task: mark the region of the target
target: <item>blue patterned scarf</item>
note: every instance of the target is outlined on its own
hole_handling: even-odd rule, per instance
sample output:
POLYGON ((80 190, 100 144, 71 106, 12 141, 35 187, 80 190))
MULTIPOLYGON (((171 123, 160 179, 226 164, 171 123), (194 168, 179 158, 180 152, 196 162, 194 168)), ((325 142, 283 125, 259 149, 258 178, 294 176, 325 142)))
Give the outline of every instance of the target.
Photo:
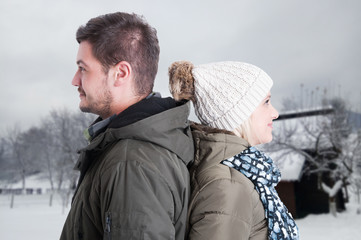
POLYGON ((265 210, 265 214, 268 224, 268 240, 288 240, 299 239, 299 235, 297 226, 290 213, 280 199, 275 189, 275 187, 281 179, 281 175, 278 169, 274 164, 271 158, 262 153, 253 147, 251 147, 232 157, 221 162, 223 164, 239 171, 254 183, 256 190, 259 194, 265 210))

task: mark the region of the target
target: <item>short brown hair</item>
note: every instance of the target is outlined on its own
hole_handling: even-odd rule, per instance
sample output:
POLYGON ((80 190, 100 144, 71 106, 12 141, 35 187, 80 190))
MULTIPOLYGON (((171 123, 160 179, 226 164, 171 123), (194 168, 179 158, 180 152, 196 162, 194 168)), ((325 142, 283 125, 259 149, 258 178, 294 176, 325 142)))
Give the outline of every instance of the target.
POLYGON ((86 25, 79 27, 76 34, 76 39, 79 43, 83 41, 88 41, 92 46, 93 55, 102 63, 104 72, 107 73, 110 67, 115 65, 121 61, 127 61, 131 66, 134 72, 135 78, 136 94, 141 95, 147 94, 152 91, 156 74, 158 70, 159 55, 160 49, 156 30, 147 23, 144 18, 135 14, 130 14, 121 12, 117 12, 96 17, 89 20, 86 25))

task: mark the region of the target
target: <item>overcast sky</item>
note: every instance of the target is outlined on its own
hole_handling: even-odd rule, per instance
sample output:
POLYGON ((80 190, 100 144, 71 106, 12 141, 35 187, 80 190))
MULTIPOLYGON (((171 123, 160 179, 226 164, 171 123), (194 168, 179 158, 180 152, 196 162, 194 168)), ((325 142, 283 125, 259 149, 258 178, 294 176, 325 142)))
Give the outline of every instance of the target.
POLYGON ((107 13, 119 11, 132 12, 143 15, 151 25, 157 29, 161 49, 160 64, 155 86, 155 90, 161 92, 163 96, 169 96, 167 68, 174 60, 189 60, 196 64, 228 60, 248 62, 258 66, 267 72, 275 82, 272 91, 272 100, 276 108, 282 109, 282 99, 291 98, 300 99, 300 85, 308 91, 327 88, 330 96, 346 95, 352 108, 361 112, 361 0, 305 0, 301 1, 283 0, 248 0, 220 1, 208 0, 204 1, 188 0, 177 1, 143 0, 104 0, 100 1, 80 0, 51 1, 47 0, 0 0, 0 110, 1 114, 0 134, 7 128, 17 125, 24 129, 36 125, 53 109, 67 108, 76 112, 79 101, 77 89, 70 84, 76 69, 75 59, 78 47, 75 37, 75 33, 78 27, 86 23, 90 18, 107 13))

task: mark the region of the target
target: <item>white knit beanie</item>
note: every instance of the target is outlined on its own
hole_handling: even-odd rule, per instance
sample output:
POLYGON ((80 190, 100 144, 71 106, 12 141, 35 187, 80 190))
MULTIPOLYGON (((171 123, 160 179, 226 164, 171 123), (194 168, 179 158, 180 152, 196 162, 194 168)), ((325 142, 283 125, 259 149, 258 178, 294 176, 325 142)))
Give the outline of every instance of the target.
POLYGON ((248 119, 270 90, 273 84, 272 79, 261 69, 251 64, 240 62, 219 62, 194 66, 192 73, 194 78, 195 96, 195 112, 202 124, 217 128, 224 129, 231 131, 240 126, 244 121, 248 119))

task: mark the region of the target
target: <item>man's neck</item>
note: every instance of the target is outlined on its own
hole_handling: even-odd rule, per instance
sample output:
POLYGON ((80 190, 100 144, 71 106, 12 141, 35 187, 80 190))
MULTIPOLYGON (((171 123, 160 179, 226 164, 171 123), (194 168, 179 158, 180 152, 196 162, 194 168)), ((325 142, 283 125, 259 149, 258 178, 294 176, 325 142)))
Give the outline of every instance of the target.
POLYGON ((99 116, 103 119, 109 118, 110 117, 115 114, 117 115, 119 114, 131 106, 141 101, 149 96, 154 93, 152 93, 148 95, 136 96, 132 97, 134 98, 129 98, 128 100, 123 102, 122 104, 118 104, 111 106, 111 109, 110 114, 103 116, 99 116))

